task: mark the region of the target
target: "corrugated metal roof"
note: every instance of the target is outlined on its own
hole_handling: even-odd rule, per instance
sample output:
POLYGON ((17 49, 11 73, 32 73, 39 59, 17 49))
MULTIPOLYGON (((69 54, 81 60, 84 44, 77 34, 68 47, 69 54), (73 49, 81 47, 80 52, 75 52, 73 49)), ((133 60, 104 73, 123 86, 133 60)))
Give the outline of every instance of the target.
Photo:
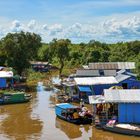
POLYGON ((97 70, 90 70, 86 69, 88 70, 82 69, 81 70, 77 70, 76 72, 76 76, 100 76, 99 71, 97 70))
POLYGON ((105 101, 104 96, 100 95, 91 95, 93 96, 89 96, 89 103, 92 104, 96 104, 105 103, 105 101))
POLYGON ((126 70, 124 69, 120 69, 122 70, 117 71, 117 74, 122 74, 126 72, 126 70))
POLYGON ((13 77, 13 72, 11 71, 0 71, 0 78, 8 78, 13 77))
POLYGON ((115 84, 119 82, 114 78, 116 77, 111 76, 109 77, 88 77, 74 78, 75 81, 77 85, 92 85, 107 84, 115 84))
POLYGON ((121 70, 117 72, 117 75, 122 74, 123 74, 136 77, 138 75, 131 72, 129 72, 124 69, 121 70))
POLYGON ((105 89, 104 92, 105 102, 111 102, 116 103, 114 102, 119 103, 140 103, 140 89, 131 89, 123 90, 125 89, 113 90, 105 89))
POLYGON ((131 77, 130 75, 120 74, 115 77, 118 82, 121 82, 131 77))
POLYGON ((116 76, 116 70, 104 70, 104 75, 107 76, 116 76))
POLYGON ((92 104, 107 103, 140 103, 140 89, 126 89, 128 90, 120 89, 104 89, 104 96, 100 95, 95 95, 89 96, 89 103, 92 104))
POLYGON ((136 77, 138 75, 130 72, 126 72, 126 74, 132 76, 136 77))
MULTIPOLYGON (((90 77, 91 76, 100 76, 100 74, 99 70, 83 69, 78 70, 76 72, 76 76, 82 76, 80 77, 84 76, 82 77, 86 76, 90 77)), ((104 74, 104 76, 116 76, 116 70, 103 70, 104 74)))
POLYGON ((89 63, 89 69, 135 69, 135 63, 133 62, 106 62, 102 63, 89 63))

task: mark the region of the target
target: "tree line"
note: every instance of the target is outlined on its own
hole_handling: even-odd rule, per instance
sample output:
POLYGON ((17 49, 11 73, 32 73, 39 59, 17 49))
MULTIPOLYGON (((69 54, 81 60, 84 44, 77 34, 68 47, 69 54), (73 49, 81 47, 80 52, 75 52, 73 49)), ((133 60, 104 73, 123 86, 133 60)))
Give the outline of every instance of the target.
POLYGON ((32 60, 37 61, 47 61, 59 67, 60 73, 61 74, 62 73, 64 68, 72 69, 75 68, 81 67, 82 65, 86 65, 90 62, 123 62, 127 61, 132 62, 136 62, 136 68, 135 72, 139 75, 137 76, 140 77, 140 41, 121 42, 109 44, 100 42, 98 41, 92 40, 87 43, 82 43, 76 44, 72 43, 69 39, 58 39, 60 40, 54 39, 48 43, 42 43, 41 41, 41 37, 38 35, 34 33, 25 32, 21 32, 19 33, 8 33, 5 37, 0 40, 0 65, 4 65, 6 66, 13 67, 17 72, 17 73, 21 75, 24 71, 30 67, 30 63, 28 63, 32 60))

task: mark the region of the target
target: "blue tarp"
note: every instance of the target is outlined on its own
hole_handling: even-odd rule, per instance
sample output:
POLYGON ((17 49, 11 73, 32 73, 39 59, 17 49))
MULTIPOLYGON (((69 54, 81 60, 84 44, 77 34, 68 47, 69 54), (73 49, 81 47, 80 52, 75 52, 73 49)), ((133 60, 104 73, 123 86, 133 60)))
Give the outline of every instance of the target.
POLYGON ((77 107, 71 104, 67 103, 63 103, 61 104, 57 104, 56 107, 59 107, 63 109, 73 108, 77 108, 77 107))
POLYGON ((78 86, 79 90, 82 92, 92 92, 89 86, 78 86))
POLYGON ((78 107, 68 103, 62 103, 60 104, 56 104, 55 109, 55 111, 56 115, 61 116, 62 116, 62 112, 66 111, 66 109, 74 109, 78 107))

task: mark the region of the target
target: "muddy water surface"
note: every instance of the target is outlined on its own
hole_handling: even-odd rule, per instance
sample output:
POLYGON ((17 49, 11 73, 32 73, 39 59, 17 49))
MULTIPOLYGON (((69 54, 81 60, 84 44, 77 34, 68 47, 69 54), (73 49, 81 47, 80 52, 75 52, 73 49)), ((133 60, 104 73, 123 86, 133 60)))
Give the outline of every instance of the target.
POLYGON ((10 105, 0 106, 0 140, 140 140, 140 138, 138 137, 120 135, 99 130, 95 129, 93 126, 89 125, 75 125, 56 118, 54 110, 55 102, 53 95, 58 91, 54 90, 50 91, 45 91, 41 86, 37 88, 37 93, 32 93, 33 97, 33 98, 29 103, 21 104, 10 105))

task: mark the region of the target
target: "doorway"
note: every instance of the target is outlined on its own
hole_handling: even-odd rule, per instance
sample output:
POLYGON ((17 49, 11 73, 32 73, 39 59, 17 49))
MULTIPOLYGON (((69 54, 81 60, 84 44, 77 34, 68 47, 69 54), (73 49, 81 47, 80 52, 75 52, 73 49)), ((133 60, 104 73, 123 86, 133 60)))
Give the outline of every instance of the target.
POLYGON ((124 89, 128 89, 128 84, 126 83, 122 83, 123 90, 124 89))

